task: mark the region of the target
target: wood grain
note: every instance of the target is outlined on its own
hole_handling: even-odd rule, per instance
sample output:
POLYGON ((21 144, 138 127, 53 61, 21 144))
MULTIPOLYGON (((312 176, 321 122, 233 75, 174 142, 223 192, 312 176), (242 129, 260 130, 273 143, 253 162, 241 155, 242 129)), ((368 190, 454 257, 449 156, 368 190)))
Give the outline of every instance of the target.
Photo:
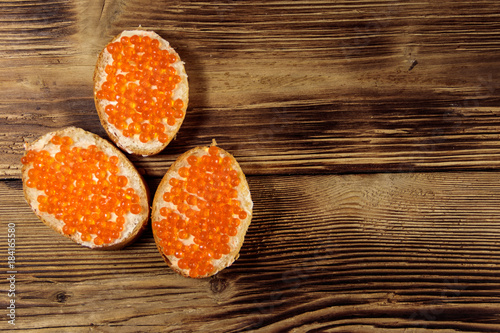
MULTIPOLYGON (((350 175, 250 176, 249 181, 255 205, 255 214, 239 259, 232 266, 210 279, 194 280, 176 275, 163 263, 149 231, 135 244, 117 252, 92 251, 78 246, 58 235, 38 221, 23 200, 20 181, 14 180, 0 182, 0 209, 2 220, 16 223, 18 309, 16 330, 61 331, 186 332, 239 332, 251 330, 262 332, 346 332, 403 331, 428 332, 496 331, 500 330, 499 247, 500 189, 496 186, 498 174, 493 172, 468 173, 429 173, 350 175)), ((0 234, 0 250, 6 252, 6 232, 0 234)), ((5 298, 0 298, 2 306, 6 306, 5 298)), ((153 189, 159 180, 150 182, 153 189)))
POLYGON ((274 174, 285 173, 476 170, 498 170, 500 157, 499 142, 500 62, 499 58, 500 6, 497 1, 431 1, 424 4, 396 0, 362 1, 267 1, 233 2, 176 1, 147 3, 142 0, 121 1, 53 1, 46 3, 13 1, 2 7, 0 14, 0 127, 0 177, 19 178, 23 144, 54 128, 75 125, 103 136, 92 98, 92 74, 98 52, 115 35, 125 29, 140 26, 156 30, 176 48, 185 62, 191 88, 189 112, 177 138, 160 156, 134 160, 146 175, 161 176, 179 153, 215 139, 241 159, 244 170, 251 174, 274 174))
MULTIPOLYGON (((491 0, 368 1, 288 0, 215 1, 75 0, 27 1, 15 0, 0 3, 0 229, 0 252, 7 253, 8 223, 16 224, 16 327, 12 327, 2 314, 0 331, 48 332, 500 332, 500 227, 500 189, 498 182, 500 168, 500 2, 491 0), (46 227, 36 217, 22 198, 20 173, 23 144, 51 130, 72 125, 105 136, 93 104, 92 77, 98 53, 109 40, 123 30, 140 26, 157 31, 180 53, 190 80, 190 102, 186 119, 175 140, 160 154, 150 158, 130 157, 154 191, 161 177, 180 153, 212 141, 234 154, 248 177, 254 203, 254 218, 236 264, 209 279, 195 280, 178 276, 165 265, 155 246, 150 229, 133 245, 116 252, 101 252, 79 247, 46 227)), ((0 308, 8 307, 8 284, 0 284, 0 308)))

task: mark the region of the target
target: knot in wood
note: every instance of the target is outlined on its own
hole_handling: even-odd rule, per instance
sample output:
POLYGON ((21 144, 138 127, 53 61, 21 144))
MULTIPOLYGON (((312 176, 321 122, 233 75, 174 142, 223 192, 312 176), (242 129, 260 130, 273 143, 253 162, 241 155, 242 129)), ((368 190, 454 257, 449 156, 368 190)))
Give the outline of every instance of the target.
POLYGON ((56 293, 55 298, 56 301, 60 303, 65 303, 67 300, 71 296, 63 291, 59 291, 61 292, 56 293))
POLYGON ((227 285, 228 284, 226 279, 222 278, 220 278, 216 276, 210 280, 210 287, 211 291, 215 294, 221 293, 226 289, 227 285))

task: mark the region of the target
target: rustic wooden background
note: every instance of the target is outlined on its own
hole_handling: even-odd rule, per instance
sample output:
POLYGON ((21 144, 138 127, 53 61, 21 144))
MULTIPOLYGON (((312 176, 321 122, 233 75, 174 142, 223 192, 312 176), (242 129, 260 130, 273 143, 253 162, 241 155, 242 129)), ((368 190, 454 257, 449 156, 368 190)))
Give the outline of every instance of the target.
POLYGON ((213 1, 79 0, 29 1, 0 1, 0 244, 2 273, 0 329, 43 332, 356 332, 500 332, 500 3, 496 0, 429 0, 421 1, 383 0, 213 1), (62 126, 75 125, 105 137, 92 101, 92 75, 98 52, 116 33, 139 26, 154 30, 171 42, 185 62, 190 82, 190 102, 187 117, 175 141, 158 157, 131 157, 154 191, 162 175, 179 154, 195 146, 211 143, 212 138, 236 156, 247 175, 254 200, 254 217, 238 262, 211 279, 193 280, 175 275, 162 261, 149 230, 137 243, 113 253, 87 250, 59 236, 39 222, 23 199, 20 172, 23 143, 62 126), (16 327, 7 324, 7 223, 16 223, 16 327))

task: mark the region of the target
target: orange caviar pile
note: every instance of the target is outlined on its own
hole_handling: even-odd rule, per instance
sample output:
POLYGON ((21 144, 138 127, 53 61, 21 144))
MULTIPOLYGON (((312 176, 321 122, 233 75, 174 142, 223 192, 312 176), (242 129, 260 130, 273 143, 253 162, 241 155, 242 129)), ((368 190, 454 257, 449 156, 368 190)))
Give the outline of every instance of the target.
POLYGON ((212 272, 214 268, 212 261, 230 253, 232 249, 230 244, 231 238, 238 234, 238 228, 242 220, 247 219, 247 212, 241 208, 237 190, 240 180, 236 170, 232 169, 230 156, 222 158, 217 147, 211 146, 208 154, 199 157, 192 155, 187 158, 190 167, 181 167, 175 177, 169 178, 170 191, 163 193, 163 200, 176 206, 175 211, 163 206, 160 210, 163 219, 152 224, 164 254, 178 258, 178 268, 189 270, 189 276, 193 277, 204 276, 212 272))
POLYGON ((47 213, 64 222, 63 233, 70 235, 78 231, 81 235, 81 240, 85 242, 93 241, 95 245, 108 244, 119 238, 125 222, 126 213, 139 214, 142 209, 139 203, 140 199, 133 188, 127 188, 128 178, 120 174, 119 159, 116 155, 109 157, 95 145, 91 145, 86 148, 75 146, 72 139, 67 136, 60 137, 56 135, 51 138, 51 144, 60 149, 51 155, 47 150, 29 150, 21 160, 24 165, 33 165, 28 171, 27 187, 35 189, 44 193, 37 196, 39 211, 47 213))
POLYGON ((176 70, 171 64, 175 63, 179 58, 175 55, 161 49, 159 41, 148 36, 141 36, 135 35, 130 37, 124 36, 118 41, 108 44, 107 49, 114 61, 104 67, 107 75, 106 80, 97 92, 95 97, 111 102, 104 108, 108 118, 108 122, 121 131, 125 137, 131 137, 139 134, 139 139, 143 144, 155 139, 165 144, 169 140, 165 124, 172 126, 176 124, 177 120, 183 118, 184 114, 182 110, 184 104, 181 99, 173 100, 172 93, 181 79, 176 70))

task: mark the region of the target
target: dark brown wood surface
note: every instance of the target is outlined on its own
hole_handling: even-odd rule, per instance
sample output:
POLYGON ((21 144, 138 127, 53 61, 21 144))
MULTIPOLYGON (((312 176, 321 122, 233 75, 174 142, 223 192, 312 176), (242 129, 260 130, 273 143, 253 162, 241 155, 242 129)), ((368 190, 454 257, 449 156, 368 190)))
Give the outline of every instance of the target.
POLYGON ((496 1, 408 1, 396 0, 350 1, 161 1, 128 0, 98 1, 14 1, 0 2, 0 250, 4 252, 0 288, 0 330, 47 332, 474 332, 500 332, 500 3, 496 1), (114 35, 140 25, 157 32, 170 42, 184 60, 190 83, 190 102, 186 119, 175 140, 157 157, 131 157, 153 191, 170 164, 185 150, 217 140, 218 144, 235 155, 248 177, 254 203, 254 217, 238 261, 211 279, 195 280, 176 275, 165 265, 156 249, 150 229, 133 245, 116 252, 91 251, 73 244, 40 223, 23 199, 20 172, 23 144, 51 130, 73 125, 106 137, 95 110, 92 94, 92 76, 98 53, 114 35), (7 239, 9 222, 16 224, 16 326, 8 324, 7 239))

